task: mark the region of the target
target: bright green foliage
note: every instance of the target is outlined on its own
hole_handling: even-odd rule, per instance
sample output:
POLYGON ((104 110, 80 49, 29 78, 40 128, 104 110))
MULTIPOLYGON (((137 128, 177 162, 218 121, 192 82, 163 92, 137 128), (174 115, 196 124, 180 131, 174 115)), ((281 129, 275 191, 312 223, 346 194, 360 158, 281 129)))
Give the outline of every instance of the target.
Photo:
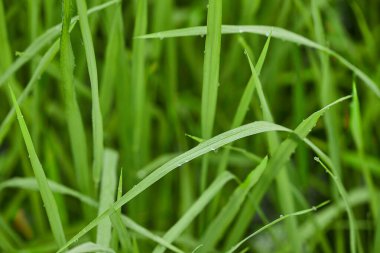
POLYGON ((316 0, 307 1, 253 0, 222 1, 144 0, 26 0, 22 1, 0 0, 0 252, 120 252, 124 253, 165 252, 259 252, 378 253, 380 249, 380 193, 377 185, 380 175, 380 95, 379 54, 380 30, 379 1, 338 1, 316 0), (8 86, 12 88, 14 95, 9 96, 8 86))

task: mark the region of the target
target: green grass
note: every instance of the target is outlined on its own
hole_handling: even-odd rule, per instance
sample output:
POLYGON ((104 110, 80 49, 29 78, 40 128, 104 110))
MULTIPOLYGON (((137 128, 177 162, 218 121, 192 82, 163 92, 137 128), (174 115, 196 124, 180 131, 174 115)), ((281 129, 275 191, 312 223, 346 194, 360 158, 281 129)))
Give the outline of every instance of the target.
POLYGON ((268 252, 377 253, 380 249, 380 196, 377 184, 380 174, 380 106, 380 69, 378 64, 380 31, 379 4, 375 1, 259 1, 200 1, 44 0, 0 1, 0 217, 0 252, 119 252, 126 253, 149 252, 268 252))

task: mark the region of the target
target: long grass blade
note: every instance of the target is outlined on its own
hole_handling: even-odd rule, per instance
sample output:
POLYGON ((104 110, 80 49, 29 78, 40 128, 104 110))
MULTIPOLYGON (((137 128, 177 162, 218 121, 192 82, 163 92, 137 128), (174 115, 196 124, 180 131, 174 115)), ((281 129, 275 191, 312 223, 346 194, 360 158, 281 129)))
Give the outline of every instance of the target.
MULTIPOLYGON (((202 100, 201 107, 201 128, 202 138, 209 139, 212 135, 215 118, 219 81, 220 50, 221 46, 221 33, 222 11, 222 0, 209 0, 207 19, 207 33, 205 45, 203 68, 202 100)), ((208 167, 208 155, 204 156, 202 161, 201 182, 200 186, 201 188, 201 193, 205 188, 207 183, 208 167)))
POLYGON ((34 149, 33 143, 27 127, 20 109, 17 103, 15 96, 10 87, 10 93, 12 101, 16 111, 17 117, 24 140, 28 151, 34 174, 36 179, 49 221, 55 240, 60 248, 64 245, 66 241, 64 232, 60 218, 58 209, 52 192, 49 186, 44 170, 34 149))
MULTIPOLYGON (((329 48, 319 44, 311 40, 300 35, 282 28, 273 26, 246 26, 226 25, 222 25, 222 34, 231 34, 250 33, 267 36, 270 34, 275 38, 312 48, 319 50, 330 55, 338 60, 342 64, 349 69, 359 77, 377 97, 380 97, 380 89, 378 85, 362 71, 338 53, 329 48)), ((138 38, 143 39, 180 37, 187 36, 203 36, 207 33, 206 26, 200 26, 198 27, 193 27, 173 30, 160 32, 137 37, 138 38)))
POLYGON ((103 143, 103 125, 99 99, 98 80, 97 67, 94 48, 89 24, 87 14, 87 7, 86 0, 76 0, 76 3, 78 11, 82 37, 84 45, 87 62, 88 70, 89 75, 91 84, 92 104, 92 116, 93 138, 93 178, 95 183, 96 189, 100 179, 102 164, 104 144, 103 143))

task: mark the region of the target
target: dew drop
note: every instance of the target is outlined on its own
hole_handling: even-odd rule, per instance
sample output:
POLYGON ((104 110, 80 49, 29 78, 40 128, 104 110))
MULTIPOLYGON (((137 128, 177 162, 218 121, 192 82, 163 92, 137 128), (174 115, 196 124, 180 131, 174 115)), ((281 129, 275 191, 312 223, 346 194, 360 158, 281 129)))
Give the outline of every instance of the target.
POLYGON ((244 54, 247 55, 248 54, 247 50, 244 50, 244 54))
POLYGON ((281 218, 283 218, 285 216, 281 214, 280 217, 281 218))
POLYGON ((270 33, 268 30, 266 33, 267 38, 268 36, 269 38, 270 33))
POLYGON ((312 207, 313 211, 317 211, 317 208, 314 206, 312 207))
POLYGON ((243 30, 241 29, 239 29, 239 33, 243 33, 243 30))

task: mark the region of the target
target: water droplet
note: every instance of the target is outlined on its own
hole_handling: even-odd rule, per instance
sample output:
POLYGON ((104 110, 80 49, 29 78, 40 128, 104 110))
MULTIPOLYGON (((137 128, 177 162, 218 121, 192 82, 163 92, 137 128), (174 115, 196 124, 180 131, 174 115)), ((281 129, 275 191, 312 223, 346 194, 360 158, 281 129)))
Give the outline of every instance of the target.
POLYGON ((239 29, 239 33, 243 33, 243 30, 241 29, 239 29))
POLYGON ((247 55, 248 54, 247 50, 244 50, 244 54, 247 55))
POLYGON ((317 208, 314 206, 312 207, 313 211, 317 211, 317 208))
POLYGON ((320 161, 319 157, 314 157, 314 159, 315 161, 320 162, 320 161))
POLYGON ((283 218, 285 216, 282 214, 281 213, 280 218, 283 218))
POLYGON ((177 167, 181 167, 182 165, 182 163, 178 163, 177 166, 177 167))
POLYGON ((270 33, 268 30, 266 33, 267 38, 268 36, 269 38, 270 33))
POLYGON ((200 37, 203 38, 204 36, 204 34, 201 34, 200 37))

